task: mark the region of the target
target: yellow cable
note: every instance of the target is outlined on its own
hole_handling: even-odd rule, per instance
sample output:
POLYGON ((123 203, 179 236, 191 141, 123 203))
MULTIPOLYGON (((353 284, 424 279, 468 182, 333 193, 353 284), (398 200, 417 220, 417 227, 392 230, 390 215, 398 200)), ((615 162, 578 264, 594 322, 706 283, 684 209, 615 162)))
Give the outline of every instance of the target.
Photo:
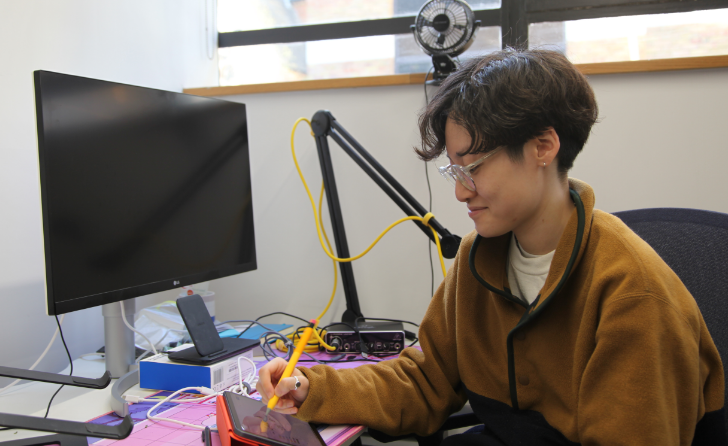
MULTIPOLYGON (((325 308, 317 318, 320 321, 330 307, 334 299, 338 283, 337 262, 332 260, 334 272, 334 284, 332 293, 329 301, 325 308)), ((336 347, 326 344, 319 332, 314 329, 313 336, 315 339, 314 341, 328 350, 332 351, 336 350, 336 347)), ((322 203, 324 191, 324 184, 322 183, 319 201, 319 220, 322 220, 322 203)), ((327 244, 331 251, 331 245, 324 228, 322 224, 322 231, 327 244)), ((324 334, 326 333, 322 330, 319 330, 324 334)))
MULTIPOLYGON (((429 220, 435 216, 431 213, 427 213, 424 217, 410 216, 402 218, 389 225, 363 252, 356 256, 349 258, 339 258, 333 255, 331 245, 322 223, 322 204, 324 189, 323 183, 320 194, 318 210, 298 163, 295 152, 294 138, 296 128, 301 121, 305 121, 311 126, 310 121, 305 118, 299 118, 294 124, 291 136, 291 146, 293 159, 302 182, 309 198, 312 207, 318 235, 320 243, 325 253, 332 259, 334 267, 334 289, 327 305, 316 320, 321 320, 332 304, 338 284, 338 274, 336 262, 349 262, 359 259, 368 253, 388 231, 400 223, 411 220, 420 221, 432 231, 438 250, 443 276, 447 276, 439 238, 437 233, 433 227, 429 225, 429 220)), ((319 350, 319 344, 326 349, 332 351, 337 348, 326 344, 322 337, 325 333, 323 329, 314 330, 313 335, 314 339, 309 341, 304 350, 306 352, 314 352, 319 350)), ((286 344, 281 340, 277 340, 275 345, 278 350, 284 352, 288 351, 286 344)), ((294 345, 299 334, 298 330, 286 336, 292 340, 294 345)))
MULTIPOLYGON (((316 328, 311 335, 314 336, 318 339, 310 339, 307 345, 304 349, 304 352, 310 353, 319 351, 319 345, 320 345, 329 350, 334 350, 337 348, 328 345, 324 342, 321 336, 326 334, 326 330, 316 328)), ((288 338, 293 342, 293 346, 295 347, 302 332, 305 327, 301 327, 294 332, 286 336, 288 338)), ((282 340, 277 339, 275 343, 276 349, 284 353, 288 352, 288 348, 282 340)))
MULTIPOLYGON (((324 330, 314 330, 313 335, 313 339, 309 341, 309 345, 303 350, 307 352, 319 351, 318 345, 319 345, 328 350, 333 351, 337 348, 329 345, 323 340, 322 335, 326 335, 324 330)), ((330 307, 334 299, 338 284, 338 273, 336 261, 332 260, 334 271, 334 284, 331 296, 325 308, 317 318, 320 321, 330 307)), ((319 220, 322 221, 322 206, 324 190, 324 184, 322 183, 319 199, 319 220)), ((285 344, 282 340, 277 340, 275 345, 278 350, 286 353, 288 350, 285 344)), ((322 226, 323 235, 330 250, 332 249, 324 227, 322 226)), ((296 333, 287 336, 288 338, 293 340, 296 333)))
MULTIPOLYGON (((332 294, 329 301, 327 305, 323 311, 316 320, 321 320, 331 305, 333 301, 337 287, 338 281, 337 283, 338 277, 337 264, 335 260, 332 260, 333 265, 334 269, 334 285, 332 294)), ((322 202, 324 190, 324 184, 322 184, 319 200, 319 212, 318 217, 320 222, 322 219, 322 202)), ((322 224, 322 231, 327 245, 331 251, 331 245, 329 240, 326 234, 325 229, 322 224)), ((314 336, 322 343, 324 342, 318 337, 318 333, 314 331, 314 336)), ((331 349, 335 349, 332 346, 331 349)))
MULTIPOLYGON (((314 352, 319 350, 319 345, 328 350, 335 351, 336 347, 326 344, 321 335, 326 335, 324 330, 314 330, 312 336, 314 337, 309 341, 309 345, 303 350, 306 352, 314 352)), ((316 319, 320 321, 330 307, 334 299, 338 283, 338 274, 336 261, 332 261, 334 269, 334 285, 332 293, 328 303, 323 311, 316 319)), ((277 340, 275 345, 278 350, 286 353, 288 350, 285 343, 281 340, 277 340)), ((319 200, 319 220, 321 220, 322 204, 324 189, 324 184, 322 184, 319 200)), ((331 245, 324 228, 322 228, 324 237, 329 248, 331 250, 331 245)), ((295 338, 298 332, 298 331, 286 336, 295 343, 295 338)))
POLYGON ((324 252, 333 260, 339 262, 350 262, 359 259, 369 252, 387 232, 397 225, 405 221, 412 220, 420 221, 431 229, 437 246, 442 270, 443 270, 443 276, 446 276, 446 270, 440 244, 439 238, 435 229, 428 224, 433 215, 429 213, 424 217, 414 216, 410 216, 402 218, 389 225, 363 252, 356 256, 348 258, 339 258, 333 255, 325 245, 321 233, 321 224, 318 217, 315 203, 306 182, 296 158, 294 143, 295 130, 300 122, 304 121, 311 126, 310 121, 306 118, 299 118, 294 124, 291 136, 291 146, 293 158, 299 175, 308 195, 313 211, 316 222, 317 234, 324 252))

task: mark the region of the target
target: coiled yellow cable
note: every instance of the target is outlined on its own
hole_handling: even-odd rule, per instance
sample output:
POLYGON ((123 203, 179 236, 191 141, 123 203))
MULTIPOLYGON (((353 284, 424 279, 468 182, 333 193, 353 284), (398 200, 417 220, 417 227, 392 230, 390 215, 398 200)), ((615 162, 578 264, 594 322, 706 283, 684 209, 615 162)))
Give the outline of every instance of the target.
POLYGON ((321 224, 317 213, 316 206, 296 158, 294 143, 295 130, 300 122, 305 121, 310 127, 312 123, 306 118, 299 118, 294 124, 291 136, 291 147, 294 161, 299 175, 308 195, 313 211, 316 222, 317 232, 321 245, 325 253, 333 260, 337 262, 350 262, 361 258, 371 250, 385 234, 395 226, 403 222, 410 220, 416 220, 421 222, 431 229, 437 246, 441 267, 443 272, 443 276, 446 276, 446 270, 440 244, 439 238, 434 228, 429 225, 429 221, 434 215, 428 212, 424 217, 414 216, 410 216, 402 218, 389 225, 363 252, 356 256, 348 258, 339 258, 333 255, 324 243, 321 233, 321 224))

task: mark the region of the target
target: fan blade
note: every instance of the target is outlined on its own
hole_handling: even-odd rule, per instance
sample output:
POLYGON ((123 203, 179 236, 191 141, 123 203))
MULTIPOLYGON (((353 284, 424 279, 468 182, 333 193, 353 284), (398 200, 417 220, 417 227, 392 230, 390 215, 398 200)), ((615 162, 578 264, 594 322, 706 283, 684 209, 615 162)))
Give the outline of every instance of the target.
POLYGON ((446 43, 445 47, 447 48, 451 48, 455 47, 461 40, 463 35, 462 31, 457 33, 453 32, 448 35, 446 39, 445 38, 446 43), (455 34, 460 34, 458 35, 455 34))

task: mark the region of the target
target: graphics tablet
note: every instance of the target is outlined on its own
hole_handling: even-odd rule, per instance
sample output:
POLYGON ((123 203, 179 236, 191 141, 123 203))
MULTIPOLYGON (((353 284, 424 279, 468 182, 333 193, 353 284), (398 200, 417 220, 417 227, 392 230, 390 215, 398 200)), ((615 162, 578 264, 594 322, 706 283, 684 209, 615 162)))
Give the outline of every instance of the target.
POLYGON ((315 428, 310 424, 291 416, 272 411, 268 415, 268 429, 266 433, 261 432, 260 426, 266 411, 266 405, 259 401, 230 392, 224 392, 223 397, 229 417, 231 428, 235 436, 254 444, 278 446, 325 446, 325 443, 315 428))

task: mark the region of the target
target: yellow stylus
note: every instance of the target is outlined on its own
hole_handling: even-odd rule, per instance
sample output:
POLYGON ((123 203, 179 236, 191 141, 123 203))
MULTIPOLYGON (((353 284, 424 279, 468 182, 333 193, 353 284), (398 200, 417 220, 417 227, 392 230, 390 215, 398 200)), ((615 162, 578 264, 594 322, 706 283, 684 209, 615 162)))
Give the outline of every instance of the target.
MULTIPOLYGON (((318 320, 312 319, 308 327, 305 328, 303 333, 299 340, 298 344, 293 352, 292 356, 282 374, 279 381, 291 376, 296 364, 309 341, 318 323, 318 320)), ((261 423, 261 431, 266 432, 268 427, 267 422, 268 415, 271 409, 275 407, 280 397, 274 394, 270 399, 268 403, 264 419, 261 423)))

